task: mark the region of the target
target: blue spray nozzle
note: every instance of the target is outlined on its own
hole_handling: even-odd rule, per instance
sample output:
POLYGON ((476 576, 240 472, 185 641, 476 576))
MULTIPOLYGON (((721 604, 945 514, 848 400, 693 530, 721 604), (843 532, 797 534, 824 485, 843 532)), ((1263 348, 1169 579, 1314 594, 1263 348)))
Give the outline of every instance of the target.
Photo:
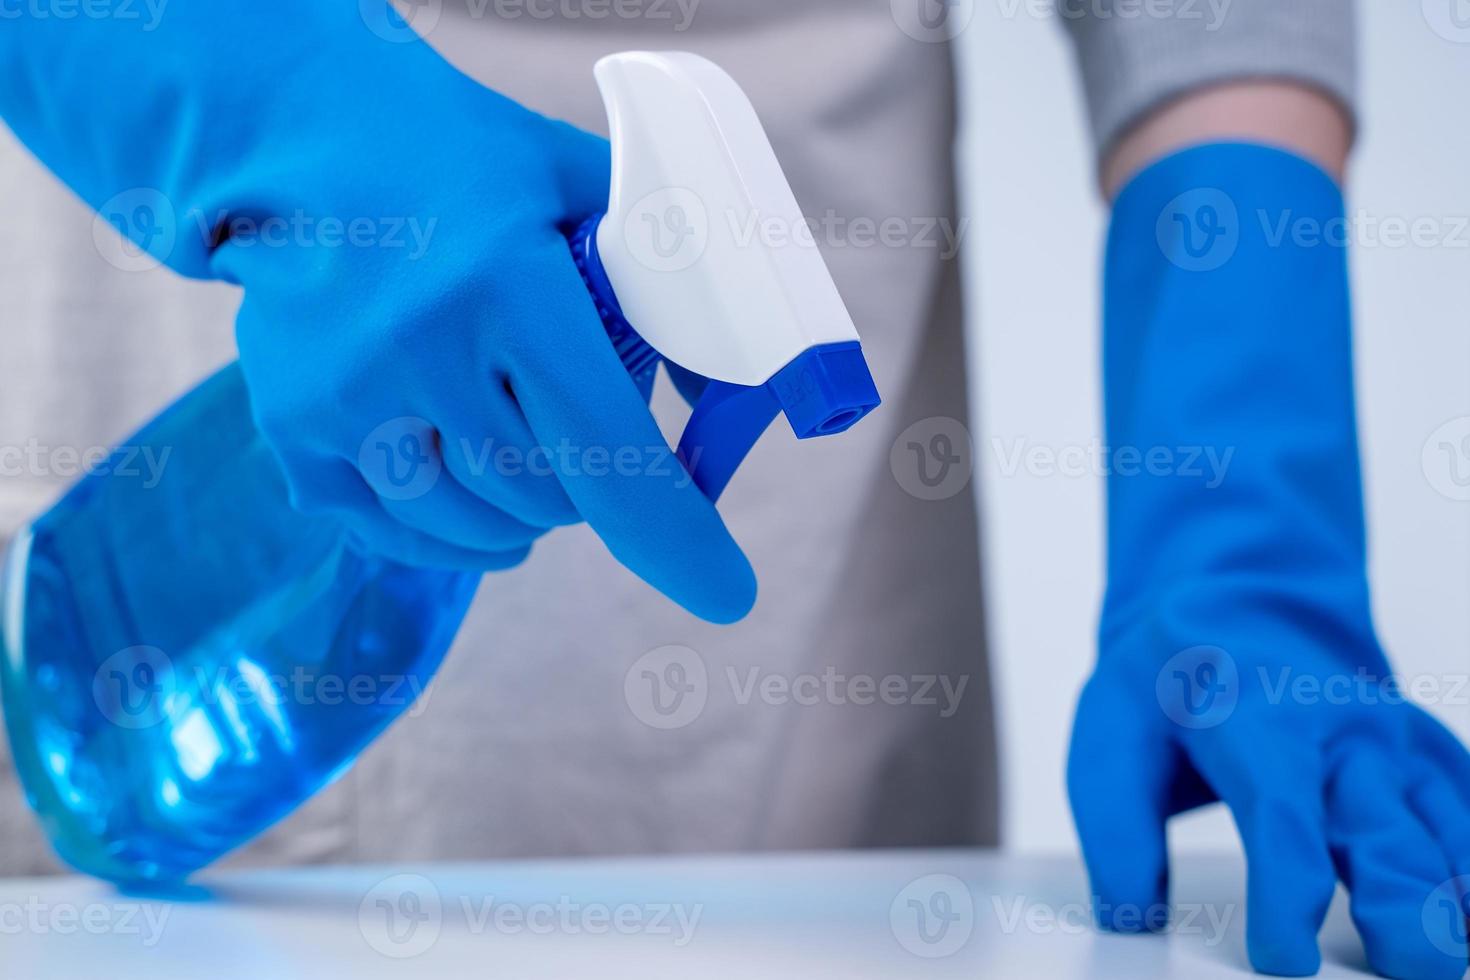
MULTIPOLYGON (((745 457, 776 416, 784 413, 799 439, 843 433, 881 403, 858 340, 816 345, 793 358, 762 385, 743 385, 711 379, 695 406, 677 451, 697 486, 712 500, 716 501, 745 457)), ((570 237, 571 252, 616 351, 645 398, 650 393, 661 357, 638 333, 625 316, 598 252, 597 233, 602 214, 586 219, 570 237)))
POLYGON ((881 402, 859 343, 852 341, 819 346, 807 350, 783 367, 768 384, 775 394, 797 437, 802 439, 835 434, 845 431, 877 407, 881 402))
POLYGON ((580 224, 570 236, 569 240, 574 260, 611 341, 622 362, 646 399, 651 392, 660 359, 659 355, 630 325, 623 313, 605 269, 597 253, 596 231, 603 215, 591 216, 580 224))

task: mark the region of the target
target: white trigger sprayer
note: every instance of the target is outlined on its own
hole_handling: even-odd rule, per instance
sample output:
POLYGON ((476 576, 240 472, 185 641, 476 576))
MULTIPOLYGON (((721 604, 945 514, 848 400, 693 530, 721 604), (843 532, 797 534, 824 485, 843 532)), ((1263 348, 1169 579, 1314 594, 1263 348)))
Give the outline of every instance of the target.
POLYGON ((855 327, 814 241, 796 233, 805 220, 750 101, 730 76, 707 59, 685 52, 626 52, 602 58, 593 69, 608 112, 613 158, 608 213, 588 219, 571 238, 573 253, 622 361, 645 393, 650 390, 660 357, 709 380, 680 441, 679 454, 706 495, 716 500, 742 460, 776 415, 784 412, 798 438, 835 434, 850 427, 880 403, 855 327), (785 233, 764 237, 759 230, 774 221, 785 233))

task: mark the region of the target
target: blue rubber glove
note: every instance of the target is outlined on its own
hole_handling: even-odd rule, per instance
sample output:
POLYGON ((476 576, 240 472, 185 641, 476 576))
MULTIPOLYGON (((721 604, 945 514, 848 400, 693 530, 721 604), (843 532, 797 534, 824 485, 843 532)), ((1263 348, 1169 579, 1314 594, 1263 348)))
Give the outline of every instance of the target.
POLYGON ((27 7, 0 30, 0 115, 48 167, 130 239, 182 274, 240 284, 246 291, 237 326, 239 351, 259 426, 280 460, 298 508, 337 515, 372 549, 408 563, 491 570, 515 564, 548 528, 585 518, 626 566, 694 613, 717 622, 739 619, 754 602, 755 576, 709 501, 689 482, 608 341, 573 262, 563 233, 606 205, 610 159, 606 141, 529 111, 466 78, 410 33, 384 0, 354 3, 289 0, 172 0, 157 23, 113 17, 43 18, 27 7))
POLYGON ((1470 873, 1470 757, 1454 737, 1398 691, 1370 619, 1354 404, 1349 299, 1340 192, 1328 175, 1296 156, 1260 146, 1216 145, 1184 151, 1148 169, 1123 191, 1115 205, 1107 258, 1104 356, 1107 436, 1113 461, 1108 481, 1108 586, 1100 627, 1098 664, 1080 699, 1071 746, 1069 790, 1102 927, 1126 930, 1163 928, 1167 895, 1166 819, 1217 799, 1231 808, 1248 860, 1247 937, 1250 961, 1261 973, 1311 975, 1321 964, 1316 937, 1339 877, 1350 889, 1352 913, 1373 968, 1390 977, 1458 978, 1467 966, 1459 875, 1470 873))

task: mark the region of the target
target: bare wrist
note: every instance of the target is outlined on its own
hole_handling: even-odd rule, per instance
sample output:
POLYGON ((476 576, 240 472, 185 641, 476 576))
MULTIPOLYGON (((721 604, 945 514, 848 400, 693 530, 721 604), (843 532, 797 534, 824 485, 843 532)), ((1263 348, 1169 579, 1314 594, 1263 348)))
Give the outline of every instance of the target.
POLYGON ((1316 163, 1341 183, 1352 142, 1352 124, 1348 113, 1336 99, 1318 89, 1295 82, 1258 80, 1227 83, 1193 91, 1157 108, 1122 136, 1103 159, 1099 179, 1104 194, 1110 201, 1127 181, 1148 165, 1186 147, 1212 142, 1233 141, 1260 142, 1292 151, 1316 163))

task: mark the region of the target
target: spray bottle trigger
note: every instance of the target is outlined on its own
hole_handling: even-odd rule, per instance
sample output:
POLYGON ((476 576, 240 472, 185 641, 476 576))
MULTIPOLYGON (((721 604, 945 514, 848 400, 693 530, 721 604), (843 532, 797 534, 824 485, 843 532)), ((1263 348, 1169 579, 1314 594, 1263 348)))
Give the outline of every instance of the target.
MULTIPOLYGON (((881 403, 858 340, 817 345, 796 356, 763 384, 750 386, 710 379, 695 406, 679 442, 678 455, 696 484, 711 501, 717 501, 733 474, 775 417, 784 412, 799 440, 844 432, 881 403)), ((573 257, 617 353, 645 398, 649 395, 661 357, 629 323, 598 255, 596 231, 603 215, 596 215, 583 222, 569 238, 573 257)))
POLYGON ((699 488, 714 502, 755 443, 778 414, 785 414, 798 440, 844 432, 879 405, 880 400, 857 341, 814 347, 800 354, 764 385, 746 386, 711 380, 697 403, 680 441, 679 454, 699 488))

